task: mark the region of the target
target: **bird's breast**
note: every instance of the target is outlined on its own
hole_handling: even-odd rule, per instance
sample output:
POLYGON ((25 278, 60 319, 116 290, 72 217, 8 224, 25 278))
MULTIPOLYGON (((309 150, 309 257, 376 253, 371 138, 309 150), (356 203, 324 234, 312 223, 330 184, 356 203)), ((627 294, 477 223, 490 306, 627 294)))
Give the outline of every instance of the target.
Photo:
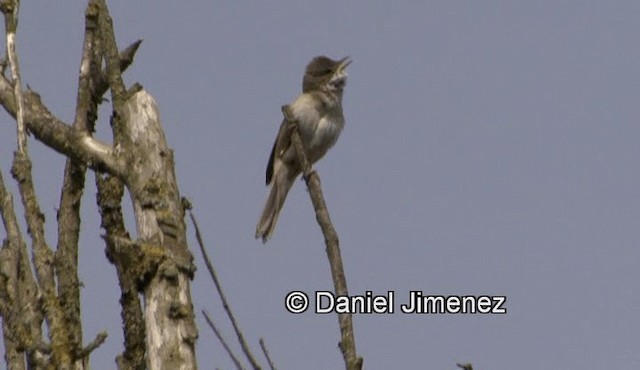
POLYGON ((293 113, 299 123, 298 128, 310 162, 314 163, 325 155, 328 150, 335 144, 344 126, 344 119, 340 102, 338 99, 322 94, 302 94, 291 106, 293 113))
POLYGON ((344 121, 341 117, 323 116, 319 121, 315 130, 310 146, 323 146, 327 145, 330 147, 334 145, 338 138, 344 126, 344 121))
POLYGON ((344 120, 342 116, 334 116, 328 115, 320 118, 307 144, 305 145, 311 162, 315 162, 324 156, 329 149, 335 144, 344 126, 344 120))

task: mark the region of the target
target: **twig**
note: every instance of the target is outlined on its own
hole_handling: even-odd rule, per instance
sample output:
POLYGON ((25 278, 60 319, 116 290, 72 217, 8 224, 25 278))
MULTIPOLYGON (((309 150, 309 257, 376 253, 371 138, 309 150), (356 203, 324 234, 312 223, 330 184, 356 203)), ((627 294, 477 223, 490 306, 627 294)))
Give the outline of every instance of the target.
MULTIPOLYGON (((347 284, 340 252, 338 236, 331 222, 322 192, 319 178, 316 172, 312 170, 306 157, 303 145, 298 131, 297 124, 290 111, 290 107, 285 105, 281 108, 285 119, 292 128, 291 140, 294 147, 303 172, 303 177, 306 183, 316 214, 316 218, 324 236, 335 292, 337 296, 348 296, 347 284)), ((361 370, 363 362, 363 358, 357 355, 351 314, 341 312, 338 316, 341 335, 341 340, 339 344, 347 370, 361 370)))
POLYGON ((464 370, 473 370, 472 364, 470 363, 463 364, 457 363, 456 365, 464 370))
POLYGON ((213 331, 236 366, 237 370, 244 370, 239 360, 228 345, 222 336, 222 335, 216 326, 208 313, 204 310, 202 310, 202 314, 203 314, 207 323, 213 331))
POLYGON ((271 370, 277 370, 271 358, 267 349, 264 341, 263 338, 259 338, 259 343, 264 355, 267 360, 271 370))
MULTIPOLYGON (((137 51, 143 40, 137 40, 130 45, 119 53, 119 66, 121 71, 123 72, 132 64, 137 51)), ((97 97, 101 97, 105 93, 109 87, 109 84, 106 69, 101 72, 99 77, 96 82, 95 92, 97 97)))
POLYGON ((227 300, 214 268, 204 246, 204 245, 196 219, 192 211, 188 211, 195 229, 197 240, 208 270, 212 279, 213 280, 225 310, 233 327, 243 351, 248 360, 254 369, 261 370, 260 366, 251 352, 227 300))
POLYGON ((16 48, 16 35, 18 20, 19 4, 19 0, 3 0, 0 6, 5 18, 6 42, 7 54, 9 62, 12 78, 15 99, 17 104, 16 114, 17 126, 18 151, 22 153, 26 150, 26 128, 24 118, 24 104, 22 92, 20 70, 16 48))
POLYGON ((84 358, 86 357, 93 351, 103 344, 106 339, 108 335, 107 332, 103 331, 103 332, 98 333, 95 339, 91 342, 84 348, 81 350, 77 357, 80 358, 84 358))

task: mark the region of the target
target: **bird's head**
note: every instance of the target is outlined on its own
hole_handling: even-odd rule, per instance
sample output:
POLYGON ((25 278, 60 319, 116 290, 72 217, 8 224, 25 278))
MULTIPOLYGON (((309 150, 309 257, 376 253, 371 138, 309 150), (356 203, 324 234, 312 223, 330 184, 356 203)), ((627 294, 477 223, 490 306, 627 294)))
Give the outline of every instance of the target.
POLYGON ((303 91, 304 93, 316 90, 325 90, 341 92, 346 84, 347 77, 346 68, 353 61, 348 57, 335 61, 325 56, 318 56, 310 61, 306 68, 303 80, 303 91))

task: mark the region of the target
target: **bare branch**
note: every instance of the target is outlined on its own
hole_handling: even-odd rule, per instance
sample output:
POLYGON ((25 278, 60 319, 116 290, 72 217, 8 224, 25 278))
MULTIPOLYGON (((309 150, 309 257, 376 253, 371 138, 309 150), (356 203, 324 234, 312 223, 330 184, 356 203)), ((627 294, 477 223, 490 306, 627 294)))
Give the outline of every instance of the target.
POLYGON ((228 354, 234 363, 238 370, 242 370, 244 369, 241 364, 239 360, 228 345, 222 336, 219 330, 216 326, 208 313, 204 310, 201 311, 207 323, 213 331, 216 336, 221 343, 228 354))
POLYGON ((79 349, 82 343, 82 330, 80 296, 80 281, 78 277, 78 245, 80 229, 80 206, 84 188, 86 166, 68 158, 65 167, 61 198, 57 215, 58 223, 58 246, 55 255, 55 269, 58 280, 58 294, 70 335, 70 339, 73 348, 79 349))
POLYGON ((8 240, 13 241, 18 241, 23 244, 22 239, 13 205, 13 200, 11 194, 7 191, 2 174, 0 171, 0 214, 2 217, 4 226, 8 240))
POLYGON ((237 336, 238 340, 245 355, 254 369, 261 369, 261 368, 251 351, 238 324, 227 300, 216 272, 206 251, 196 219, 193 213, 190 210, 189 214, 195 229, 197 240, 205 262, 205 264, 216 287, 216 289, 219 295, 224 308, 237 336))
MULTIPOLYGON (((83 163, 67 156, 64 172, 64 176, 58 213, 58 244, 55 262, 56 272, 58 279, 58 294, 70 335, 70 341, 74 351, 80 352, 83 340, 82 333, 80 294, 80 282, 78 278, 78 247, 80 228, 80 207, 84 189, 86 168, 83 163)), ((98 100, 93 98, 92 89, 93 82, 100 73, 100 54, 96 52, 96 26, 98 13, 98 8, 90 2, 85 13, 85 36, 79 74, 76 108, 76 115, 73 126, 78 132, 83 132, 90 135, 93 130, 97 116, 98 100)), ((85 361, 90 352, 86 352, 86 356, 76 356, 76 360, 85 361)))
MULTIPOLYGON (((24 364, 23 358, 17 359, 16 353, 12 351, 12 343, 17 348, 27 349, 28 366, 33 367, 40 356, 39 351, 33 343, 41 341, 42 333, 41 325, 43 320, 38 301, 39 291, 31 271, 27 249, 20 233, 11 195, 7 192, 1 171, 0 173, 0 212, 6 232, 7 238, 0 252, 0 274, 6 278, 4 286, 0 286, 0 299, 3 303, 0 307, 0 314, 3 318, 3 332, 5 341, 8 345, 6 354, 12 358, 7 358, 7 368, 14 368, 8 362, 24 364)), ((16 366, 16 370, 22 368, 16 366)))
POLYGON ((267 360, 271 370, 277 370, 270 356, 268 351, 264 340, 262 339, 264 338, 260 338, 259 343, 264 355, 267 360))
POLYGON ((473 370, 472 364, 470 363, 463 364, 457 363, 456 365, 460 368, 464 370, 473 370))
MULTIPOLYGON (((126 100, 126 89, 122 79, 119 56, 113 28, 113 23, 108 10, 105 0, 95 0, 100 7, 99 18, 99 26, 101 37, 101 41, 102 53, 106 63, 106 75, 111 94, 115 113, 116 111, 115 123, 120 125, 118 115, 121 115, 124 108, 124 104, 126 100)), ((115 127, 116 132, 122 128, 115 127)))
POLYGON ((5 21, 6 41, 7 54, 11 71, 13 86, 13 94, 17 103, 17 110, 16 114, 17 126, 17 131, 18 151, 23 153, 26 149, 26 129, 24 117, 24 104, 22 94, 21 78, 17 52, 16 51, 16 36, 18 20, 19 0, 3 0, 0 5, 0 9, 4 14, 5 21))
MULTIPOLYGON (((19 230, 11 195, 6 189, 1 171, 0 173, 0 211, 7 236, 0 251, 0 289, 0 316, 2 316, 3 334, 6 352, 5 357, 7 368, 21 370, 26 368, 23 355, 19 349, 31 340, 29 331, 23 328, 17 307, 34 309, 33 304, 26 307, 20 307, 20 301, 28 292, 21 291, 25 282, 20 280, 21 262, 21 256, 26 255, 26 249, 19 230)), ((30 280, 31 289, 35 289, 35 284, 29 267, 27 276, 30 280)))
POLYGON ((121 313, 125 343, 125 352, 117 357, 118 368, 122 370, 126 369, 139 370, 145 369, 145 358, 146 348, 145 341, 146 331, 142 308, 135 277, 126 261, 121 261, 118 251, 117 240, 130 240, 124 225, 124 219, 121 208, 121 200, 124 193, 124 186, 118 178, 112 175, 102 176, 96 172, 95 177, 97 189, 97 201, 101 216, 101 226, 106 232, 105 240, 107 241, 107 257, 115 265, 121 292, 120 303, 122 307, 121 313))
MULTIPOLYGON (((119 67, 122 73, 124 71, 132 64, 137 51, 143 40, 137 40, 119 53, 119 67)), ((96 96, 100 97, 108 90, 109 86, 109 82, 107 76, 107 71, 103 70, 100 75, 96 82, 95 88, 95 92, 96 96)))
POLYGON ((49 337, 52 348, 52 362, 56 368, 65 368, 70 365, 72 361, 68 343, 69 335, 60 304, 56 293, 55 278, 53 266, 53 253, 46 243, 44 232, 44 216, 40 210, 35 193, 31 172, 31 162, 26 152, 16 151, 12 171, 13 176, 16 180, 25 210, 25 218, 32 241, 32 249, 36 275, 38 283, 41 289, 45 316, 49 329, 49 337))
MULTIPOLYGON (((42 102, 38 94, 32 91, 23 92, 25 121, 29 130, 40 141, 60 153, 78 160, 97 170, 107 170, 112 173, 122 175, 125 171, 125 163, 117 159, 112 147, 84 133, 78 131, 53 116, 42 102)), ((11 116, 16 117, 16 105, 11 84, 4 76, 0 75, 0 103, 11 116)))
MULTIPOLYGON (((340 252, 338 236, 331 222, 322 192, 319 178, 316 172, 312 170, 306 157, 303 145, 297 127, 297 123, 292 117, 289 106, 284 105, 282 111, 285 119, 292 128, 291 140, 296 152, 297 158, 303 171, 303 177, 306 183, 316 214, 316 218, 324 236, 335 292, 337 296, 348 296, 347 284, 340 252)), ((364 358, 357 356, 351 313, 340 313, 338 316, 341 335, 339 346, 342 352, 345 364, 347 370, 361 370, 364 358)))
POLYGON ((85 13, 85 32, 82 55, 80 66, 79 75, 75 117, 73 126, 80 131, 87 131, 92 132, 97 116, 97 107, 100 102, 100 96, 94 97, 94 92, 97 81, 102 75, 100 69, 101 55, 101 51, 98 46, 99 40, 97 36, 97 25, 99 12, 99 8, 94 1, 89 1, 85 13))

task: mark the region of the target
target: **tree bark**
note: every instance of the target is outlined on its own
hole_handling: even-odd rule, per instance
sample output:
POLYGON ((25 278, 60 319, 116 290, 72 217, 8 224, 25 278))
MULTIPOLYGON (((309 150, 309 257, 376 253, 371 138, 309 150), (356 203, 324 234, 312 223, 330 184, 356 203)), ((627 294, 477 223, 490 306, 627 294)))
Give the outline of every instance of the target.
POLYGON ((197 369, 194 347, 197 336, 189 285, 195 269, 192 256, 187 246, 184 212, 174 172, 173 153, 166 143, 161 125, 158 109, 154 100, 146 91, 141 90, 129 98, 125 105, 123 121, 124 125, 123 147, 128 149, 129 176, 125 180, 131 194, 135 215, 140 247, 145 254, 149 265, 143 277, 144 287, 148 369, 197 369))

